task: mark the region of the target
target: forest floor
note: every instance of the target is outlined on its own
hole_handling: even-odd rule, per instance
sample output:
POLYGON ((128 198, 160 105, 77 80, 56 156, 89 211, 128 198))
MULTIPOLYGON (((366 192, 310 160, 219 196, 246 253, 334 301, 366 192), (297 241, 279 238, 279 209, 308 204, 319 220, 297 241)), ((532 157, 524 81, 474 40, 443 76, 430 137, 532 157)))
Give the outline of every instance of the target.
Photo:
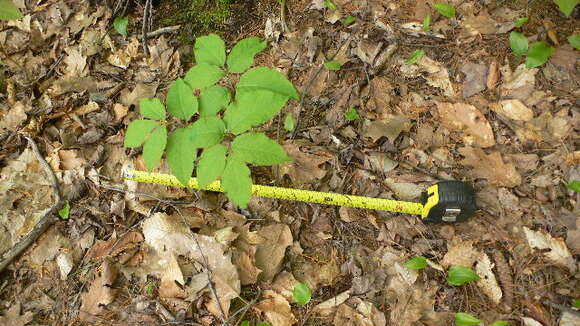
MULTIPOLYGON (((332 0, 336 8, 328 9, 323 0, 287 0, 283 8, 276 0, 220 1, 152 1, 150 31, 179 24, 174 32, 154 35, 146 40, 147 54, 141 36, 146 1, 40 1, 14 0, 26 17, 0 23, 0 194, 0 254, 17 245, 54 203, 55 197, 49 175, 23 135, 32 137, 57 178, 64 199, 71 205, 67 219, 59 219, 0 274, 0 325, 235 325, 264 322, 275 326, 298 325, 455 325, 455 313, 468 313, 490 326, 497 319, 524 326, 579 325, 580 195, 565 185, 580 178, 580 55, 565 38, 580 31, 579 8, 567 19, 551 1, 495 1, 451 0, 457 11, 454 18, 446 18, 430 7, 431 0, 332 0), (281 142, 293 161, 276 167, 253 167, 254 183, 418 202, 422 190, 441 180, 462 180, 475 186, 478 210, 469 221, 452 224, 429 224, 412 215, 257 198, 253 198, 247 210, 240 210, 222 194, 123 181, 123 168, 145 169, 140 151, 122 147, 127 124, 138 117, 138 98, 164 97, 170 84, 193 64, 193 39, 208 33, 221 34, 229 48, 244 37, 257 36, 269 41, 266 50, 256 58, 257 64, 277 68, 293 82, 304 101, 291 101, 279 116, 261 129, 281 142), (525 59, 511 53, 508 37, 513 30, 556 48, 548 62, 537 68, 526 68, 525 59), (194 251, 189 255, 159 256, 154 249, 155 225, 170 233, 177 250, 194 251), (477 272, 481 280, 458 286, 447 283, 447 272, 451 266, 466 266, 477 272), (291 291, 298 282, 309 283, 313 299, 302 307, 295 302, 291 291), (129 17, 128 36, 119 35, 112 26, 116 16, 129 17), (406 269, 405 262, 418 255, 428 258, 428 267, 418 270, 406 269), (404 63, 416 49, 426 52, 415 64, 404 63), (322 64, 330 59, 341 63, 341 70, 327 70, 322 64), (421 23, 429 11, 432 15, 431 30, 423 32, 421 23), (186 247, 185 233, 193 233, 199 248, 186 247), (296 123, 296 135, 282 127, 288 116, 296 123), (530 18, 522 27, 514 27, 518 17, 530 18)), ((165 164, 155 171, 168 172, 165 164)))

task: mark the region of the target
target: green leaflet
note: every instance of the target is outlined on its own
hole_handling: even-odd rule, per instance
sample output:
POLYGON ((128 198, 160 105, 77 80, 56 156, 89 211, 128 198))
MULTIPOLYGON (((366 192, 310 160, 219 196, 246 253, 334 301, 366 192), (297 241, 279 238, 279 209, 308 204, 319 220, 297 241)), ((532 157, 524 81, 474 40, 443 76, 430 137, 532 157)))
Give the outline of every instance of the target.
POLYGON ((251 197, 251 191, 252 181, 250 175, 250 170, 245 163, 234 156, 230 155, 227 159, 225 168, 221 178, 221 184, 227 196, 236 204, 241 208, 245 209, 251 197))
POLYGON ((194 47, 194 53, 197 64, 206 63, 212 65, 222 67, 224 64, 226 59, 225 50, 225 43, 218 35, 214 34, 203 36, 196 39, 194 47))
POLYGON ((200 187, 203 188, 219 178, 222 174, 224 170, 226 163, 226 157, 227 147, 220 144, 218 144, 204 150, 202 154, 198 163, 197 172, 197 179, 200 187))
POLYGON ((528 50, 528 41, 527 39, 523 34, 518 32, 513 31, 510 33, 509 40, 510 47, 516 56, 521 56, 525 55, 528 50))
POLYGON ((174 81, 168 92, 166 102, 167 110, 175 117, 188 121, 198 110, 198 100, 193 94, 192 90, 187 83, 185 83, 180 77, 174 81))
POLYGON ((64 205, 59 211, 58 209, 58 213, 61 218, 65 220, 69 218, 70 212, 70 204, 68 200, 67 200, 64 205))
POLYGON ((200 63, 195 65, 189 70, 184 78, 185 82, 193 89, 202 89, 215 84, 224 76, 225 72, 216 66, 206 63, 200 63))
POLYGON ((327 69, 332 71, 336 71, 340 70, 342 65, 337 61, 336 60, 332 60, 324 63, 324 65, 327 69))
POLYGON ((415 64, 421 57, 425 55, 425 51, 422 49, 417 49, 419 50, 415 50, 405 62, 405 64, 415 64))
POLYGON ((531 45, 528 52, 526 59, 526 66, 529 68, 534 68, 543 65, 549 58, 555 49, 554 47, 548 46, 545 42, 541 41, 542 42, 536 42, 531 45))
POLYGON ((463 266, 453 266, 449 269, 447 279, 448 283, 454 285, 459 286, 472 281, 477 281, 480 279, 479 275, 474 272, 471 268, 463 266))
POLYGON ((199 148, 206 148, 214 145, 220 142, 223 138, 225 130, 225 126, 222 120, 215 117, 210 116, 210 117, 201 118, 190 126, 188 127, 189 131, 189 137, 191 141, 192 146, 199 148))
POLYGON ((357 110, 356 107, 352 107, 344 114, 345 118, 349 121, 352 121, 360 119, 360 115, 359 115, 357 110))
POLYGON ((153 170, 160 160, 162 156, 166 146, 167 140, 167 131, 166 127, 162 125, 156 129, 146 141, 143 147, 143 157, 146 166, 149 171, 153 170))
POLYGON ((287 113, 284 120, 284 129, 288 131, 289 132, 293 131, 295 129, 296 125, 293 115, 291 113, 287 113))
POLYGON ((524 24, 528 22, 529 18, 527 17, 520 17, 516 19, 515 26, 516 27, 518 28, 523 26, 524 24))
POLYGON ((227 60, 228 69, 230 73, 241 73, 248 69, 253 63, 255 55, 265 49, 267 42, 259 38, 255 37, 252 37, 243 39, 236 44, 228 55, 227 60))
POLYGON ((249 70, 241 76, 236 89, 236 99, 239 92, 252 91, 267 91, 294 99, 298 100, 299 96, 291 82, 281 73, 273 69, 265 67, 258 67, 249 70))
POLYGON ((431 6, 435 9, 442 15, 448 18, 451 18, 455 16, 455 8, 452 6, 448 4, 442 3, 435 3, 431 6))
POLYGON ((422 256, 418 256, 413 258, 406 262, 404 266, 409 269, 415 270, 419 270, 424 268, 428 266, 426 257, 422 256))
POLYGON ((575 49, 580 50, 580 34, 572 34, 574 35, 570 35, 567 39, 568 41, 575 49))
POLYGON ((139 101, 140 112, 144 117, 152 119, 160 120, 164 120, 166 116, 165 108, 158 98, 141 98, 139 101))
POLYGON ((124 17, 116 17, 114 20, 113 25, 116 31, 120 34, 124 36, 127 36, 127 30, 128 22, 128 18, 124 17))
POLYGON ((202 117, 215 116, 218 112, 226 107, 230 103, 231 96, 228 90, 221 86, 215 85, 207 88, 202 91, 199 97, 199 110, 202 117))
POLYGON ((455 316, 455 325, 460 326, 468 326, 477 325, 481 323, 482 321, 469 314, 465 313, 456 313, 455 316))
POLYGON ((580 192, 580 180, 570 180, 566 186, 567 188, 576 192, 580 192))
POLYGON ((150 120, 134 120, 129 124, 125 135, 124 144, 125 147, 136 147, 141 146, 149 134, 155 127, 159 125, 158 121, 150 120))
POLYGON ((183 185, 187 185, 191 177, 194 167, 194 162, 197 156, 197 148, 192 145, 191 139, 189 136, 189 130, 185 128, 179 128, 170 134, 167 140, 166 153, 166 159, 172 173, 183 185))
POLYGON ((290 160, 283 148, 275 141, 269 138, 264 133, 246 133, 235 138, 231 145, 232 152, 235 157, 240 160, 258 165, 273 165, 289 161, 290 160))
POLYGON ((236 100, 230 104, 226 110, 224 117, 228 130, 234 134, 239 134, 244 132, 255 126, 263 123, 269 120, 277 114, 284 106, 288 100, 287 96, 278 94, 265 90, 256 90, 252 91, 239 91, 236 95, 236 100))
POLYGON ((0 0, 0 20, 8 20, 19 19, 23 17, 22 13, 19 10, 10 0, 0 0))
POLYGON ((294 301, 300 305, 306 305, 311 299, 311 290, 308 284, 306 283, 299 283, 297 284, 296 284, 293 290, 293 297, 294 301))
POLYGON ((430 27, 432 19, 431 13, 428 13, 424 18, 422 25, 422 29, 425 33, 426 32, 430 31, 430 27))
POLYGON ((554 1, 558 6, 560 10, 566 17, 570 17, 571 14, 575 7, 578 3, 580 1, 576 0, 554 0, 554 1))

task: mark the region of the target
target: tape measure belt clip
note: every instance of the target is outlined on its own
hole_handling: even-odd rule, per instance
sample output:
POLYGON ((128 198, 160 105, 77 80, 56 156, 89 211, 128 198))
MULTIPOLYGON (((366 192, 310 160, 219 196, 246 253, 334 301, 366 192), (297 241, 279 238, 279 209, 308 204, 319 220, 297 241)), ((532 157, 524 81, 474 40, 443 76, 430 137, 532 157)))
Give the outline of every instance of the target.
POLYGON ((423 206, 422 217, 425 221, 438 223, 447 222, 458 222, 465 221, 473 215, 476 209, 475 196, 473 188, 468 184, 458 181, 442 181, 430 187, 422 195, 421 199, 423 206))

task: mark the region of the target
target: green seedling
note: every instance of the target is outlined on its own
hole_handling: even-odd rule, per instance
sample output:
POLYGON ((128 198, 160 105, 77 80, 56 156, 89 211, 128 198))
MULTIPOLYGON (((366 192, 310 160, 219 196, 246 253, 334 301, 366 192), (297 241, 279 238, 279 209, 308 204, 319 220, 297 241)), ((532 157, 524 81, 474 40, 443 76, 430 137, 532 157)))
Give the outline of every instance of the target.
POLYGON ((518 17, 515 23, 515 27, 518 28, 522 27, 524 24, 528 22, 529 18, 527 17, 518 17))
POLYGON ((425 55, 425 51, 421 49, 417 49, 419 50, 415 50, 405 62, 405 64, 415 64, 421 57, 425 55))
POLYGON ((339 62, 335 60, 331 60, 324 63, 324 66, 329 70, 336 71, 340 70, 342 65, 339 62))
POLYGON ((580 309, 580 298, 576 298, 578 299, 574 299, 572 305, 573 308, 580 309))
POLYGON ((153 294, 156 288, 156 283, 154 281, 150 281, 146 284, 145 289, 145 293, 150 296, 153 294))
POLYGON ((347 16, 345 19, 344 17, 343 24, 347 26, 355 22, 356 18, 353 16, 347 16))
POLYGON ((0 20, 13 20, 22 18, 23 16, 19 9, 9 0, 0 0, 0 20))
POLYGON ((442 15, 448 18, 452 18, 455 17, 456 11, 455 7, 451 5, 444 3, 435 3, 431 6, 436 10, 442 15))
POLYGON ((357 110, 355 107, 351 107, 345 114, 345 118, 349 121, 352 121, 360 119, 360 115, 359 115, 357 110))
POLYGON ((544 64, 549 58, 556 48, 549 46, 544 42, 542 41, 540 42, 536 42, 530 45, 526 59, 526 66, 529 68, 533 68, 538 67, 544 64))
POLYGON ((425 33, 426 32, 430 31, 430 27, 432 19, 432 17, 430 13, 428 13, 424 18, 422 25, 422 29, 425 33))
POLYGON ((138 147, 143 145, 143 159, 148 170, 155 168, 164 155, 172 174, 184 185, 188 184, 194 169, 200 186, 205 187, 216 180, 221 180, 221 185, 229 199, 244 209, 251 195, 252 181, 248 164, 267 166, 287 162, 289 158, 282 147, 263 133, 249 131, 268 121, 278 114, 290 99, 298 100, 299 96, 291 82, 277 70, 265 67, 249 68, 253 65, 254 57, 266 47, 266 42, 256 37, 246 38, 237 43, 226 57, 225 42, 217 35, 211 34, 197 38, 194 47, 196 63, 183 78, 178 78, 169 88, 164 106, 158 98, 140 99, 140 114, 147 119, 134 120, 128 126, 124 143, 125 147, 138 147), (232 98, 229 89, 217 84, 228 73, 241 73, 232 98), (166 110, 174 119, 168 120, 166 110), (199 97, 193 94, 199 92, 199 97))
POLYGON ((337 10, 337 7, 332 0, 324 0, 324 6, 330 10, 337 10))
POLYGON ((526 37, 521 33, 514 31, 510 32, 509 41, 510 47, 516 56, 522 56, 526 54, 528 50, 528 41, 526 37))
POLYGON ((460 326, 468 326, 477 325, 481 323, 482 321, 471 315, 466 313, 456 313, 455 316, 455 325, 460 326))
POLYGON ((580 34, 572 34, 574 35, 570 35, 567 39, 568 41, 575 49, 580 50, 580 34))
POLYGON ((579 2, 580 0, 554 0, 554 1, 558 6, 560 10, 566 17, 570 17, 575 7, 579 2))
POLYGON ((296 126, 296 124, 293 115, 290 113, 289 113, 285 116, 284 123, 284 127, 286 131, 290 132, 294 130, 296 126))
POLYGON ((124 17, 116 17, 114 20, 113 25, 116 31, 120 34, 124 36, 127 36, 128 34, 127 35, 128 18, 124 17))
POLYGON ((566 184, 567 188, 576 192, 580 192, 580 180, 571 180, 567 185, 566 184))
POLYGON ((416 270, 420 270, 428 266, 427 259, 427 258, 422 256, 418 256, 413 258, 406 262, 404 266, 409 269, 416 270))
POLYGON ((63 219, 65 220, 69 218, 70 214, 70 205, 68 201, 66 201, 64 205, 58 212, 59 216, 63 219))
POLYGON ((305 305, 310 302, 311 298, 311 290, 308 284, 306 283, 300 283, 296 284, 293 290, 293 298, 295 302, 299 305, 305 305))
POLYGON ((471 268, 463 266, 452 266, 448 272, 447 281, 449 284, 459 286, 469 282, 476 281, 480 279, 479 275, 474 272, 471 268))
POLYGON ((488 326, 508 326, 509 324, 509 322, 504 320, 499 320, 495 321, 491 324, 488 326))

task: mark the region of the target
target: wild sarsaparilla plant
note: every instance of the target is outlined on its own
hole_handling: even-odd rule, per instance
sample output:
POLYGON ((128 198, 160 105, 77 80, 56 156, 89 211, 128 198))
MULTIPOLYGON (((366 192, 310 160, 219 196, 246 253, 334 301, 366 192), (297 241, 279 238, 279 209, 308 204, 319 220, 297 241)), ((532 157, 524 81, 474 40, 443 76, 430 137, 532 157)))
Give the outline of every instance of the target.
POLYGON ((164 155, 173 175, 184 185, 188 183, 195 169, 199 187, 205 187, 216 180, 221 180, 221 184, 228 197, 239 206, 245 208, 251 196, 252 181, 248 164, 267 166, 290 161, 284 149, 275 141, 260 132, 251 132, 252 128, 271 120, 285 105, 289 99, 299 99, 298 94, 290 81, 277 70, 266 67, 249 68, 253 65, 255 55, 265 49, 266 41, 253 37, 244 39, 238 42, 226 56, 225 42, 216 34, 196 38, 194 49, 196 63, 185 76, 174 81, 168 90, 165 107, 158 98, 140 99, 140 113, 146 119, 134 120, 129 124, 125 137, 125 147, 137 147, 143 145, 143 156, 147 169, 152 170, 164 155), (232 97, 230 89, 218 84, 226 74, 241 74, 232 97), (166 111, 175 119, 168 118, 166 111))

